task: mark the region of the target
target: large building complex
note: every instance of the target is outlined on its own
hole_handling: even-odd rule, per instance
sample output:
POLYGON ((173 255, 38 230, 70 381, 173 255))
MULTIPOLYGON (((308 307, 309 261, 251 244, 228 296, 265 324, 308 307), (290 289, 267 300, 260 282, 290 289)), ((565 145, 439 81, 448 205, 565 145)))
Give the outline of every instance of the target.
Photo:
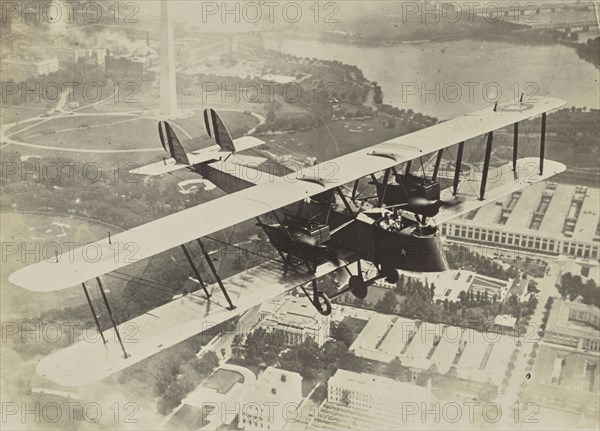
POLYGON ((499 385, 503 378, 512 353, 516 346, 517 337, 489 332, 481 332, 466 328, 425 322, 372 312, 367 323, 350 348, 357 356, 373 361, 388 363, 398 356, 404 366, 411 368, 413 382, 421 372, 429 369, 434 365, 439 373, 446 374, 453 368, 458 377, 482 383, 490 382, 499 385))
POLYGON ((508 248, 521 249, 525 251, 597 260, 599 256, 600 238, 600 190, 581 186, 566 185, 549 182, 541 182, 521 191, 515 192, 505 198, 484 206, 441 226, 441 233, 449 239, 479 243, 508 248))
POLYGON ((589 305, 559 300, 555 300, 549 315, 544 339, 549 342, 575 348, 579 350, 589 351, 600 352, 600 309, 593 305, 589 305))

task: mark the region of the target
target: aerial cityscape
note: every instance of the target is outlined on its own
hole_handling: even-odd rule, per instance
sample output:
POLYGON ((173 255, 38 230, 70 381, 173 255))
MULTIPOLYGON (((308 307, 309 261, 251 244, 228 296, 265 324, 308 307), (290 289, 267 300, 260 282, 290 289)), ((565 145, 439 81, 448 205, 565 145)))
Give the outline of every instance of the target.
POLYGON ((302 1, 11 1, 1 1, 0 202, 1 429, 12 430, 203 430, 598 429, 600 422, 600 4, 590 0, 512 1, 302 1))

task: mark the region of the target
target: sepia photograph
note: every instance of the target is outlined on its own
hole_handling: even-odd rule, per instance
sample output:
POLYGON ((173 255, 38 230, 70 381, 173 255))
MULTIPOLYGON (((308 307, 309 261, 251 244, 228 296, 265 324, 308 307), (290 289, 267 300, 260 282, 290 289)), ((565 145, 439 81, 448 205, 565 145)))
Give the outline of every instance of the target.
POLYGON ((600 2, 596 0, 372 0, 0 0, 0 325, 0 429, 9 431, 192 430, 599 430, 600 423, 600 2))

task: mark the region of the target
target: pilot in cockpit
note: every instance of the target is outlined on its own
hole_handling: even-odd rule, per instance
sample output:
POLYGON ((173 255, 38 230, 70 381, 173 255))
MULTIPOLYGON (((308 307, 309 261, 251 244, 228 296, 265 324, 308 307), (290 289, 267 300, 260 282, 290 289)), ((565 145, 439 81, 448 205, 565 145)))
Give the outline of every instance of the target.
POLYGON ((397 212, 392 213, 388 211, 386 211, 382 219, 380 219, 378 223, 380 227, 384 229, 389 231, 393 231, 400 230, 400 226, 397 215, 397 212))

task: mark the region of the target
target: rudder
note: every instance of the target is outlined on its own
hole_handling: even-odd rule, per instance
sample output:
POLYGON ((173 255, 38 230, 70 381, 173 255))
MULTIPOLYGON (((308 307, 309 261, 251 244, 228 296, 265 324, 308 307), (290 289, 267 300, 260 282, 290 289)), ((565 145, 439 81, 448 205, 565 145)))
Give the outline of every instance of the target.
POLYGON ((158 125, 160 139, 163 147, 171 156, 176 162, 188 165, 190 164, 189 159, 181 142, 170 124, 165 121, 160 121, 158 125))
POLYGON ((226 127, 224 125, 219 115, 211 108, 204 109, 204 119, 206 131, 210 137, 214 139, 221 149, 233 152, 237 151, 230 134, 226 127))

